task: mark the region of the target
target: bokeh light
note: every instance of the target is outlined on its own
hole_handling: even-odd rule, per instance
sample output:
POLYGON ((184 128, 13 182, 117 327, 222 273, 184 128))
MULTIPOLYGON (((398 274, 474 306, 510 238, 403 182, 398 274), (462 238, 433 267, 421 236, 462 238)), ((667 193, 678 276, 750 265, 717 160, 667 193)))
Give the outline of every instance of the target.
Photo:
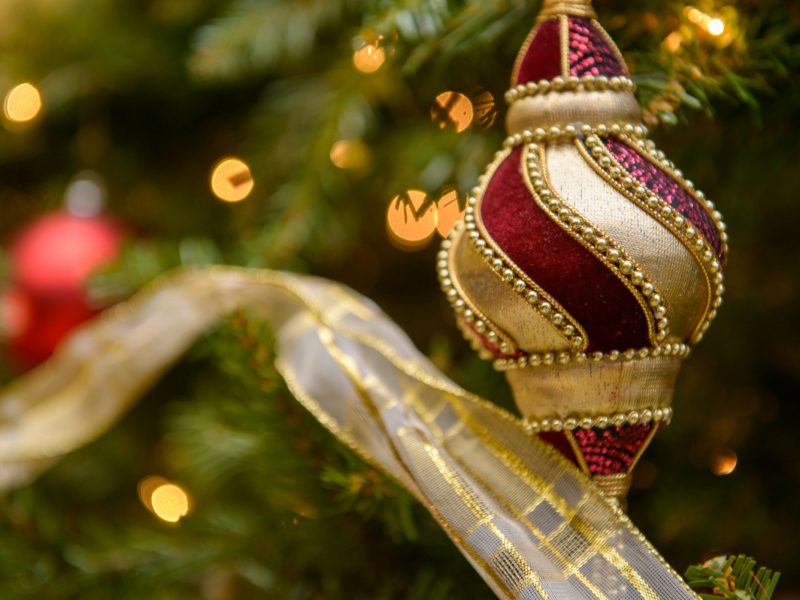
POLYGON ((695 7, 686 7, 685 12, 686 18, 692 23, 705 30, 713 36, 717 37, 722 35, 725 31, 726 27, 724 21, 720 18, 711 16, 700 10, 695 7))
POLYGON ((188 514, 190 507, 189 495, 183 488, 158 476, 152 476, 146 478, 139 483, 138 490, 139 497, 144 506, 160 519, 169 523, 175 523, 188 514))
POLYGON ((721 19, 717 18, 713 18, 706 24, 706 28, 711 35, 717 36, 721 35, 725 29, 725 24, 721 19))
POLYGON ((369 43, 354 52, 353 57, 353 63, 356 69, 363 73, 368 74, 373 73, 379 69, 385 62, 385 51, 375 43, 369 43))
POLYGON ((414 249, 423 246, 430 240, 437 228, 438 216, 435 203, 430 201, 426 193, 418 190, 410 190, 392 199, 387 212, 387 228, 391 240, 402 249, 414 249))
POLYGON ((437 203, 437 211, 438 215, 437 222, 437 230, 442 237, 447 237, 451 232, 456 223, 463 220, 465 209, 461 208, 459 202, 458 194, 456 190, 450 190, 441 196, 437 203))
POLYGON ((31 83, 26 82, 13 87, 6 95, 4 101, 4 116, 10 121, 16 123, 25 123, 35 119, 42 109, 42 99, 39 90, 31 83))
POLYGON ((366 145, 359 140, 339 140, 332 145, 330 152, 330 161, 338 168, 348 170, 361 170, 366 166, 369 160, 369 151, 366 145))
POLYGON ((74 216, 86 218, 97 216, 101 211, 105 203, 106 195, 106 187, 102 177, 92 171, 83 171, 78 173, 66 189, 65 196, 65 204, 68 212, 74 216))
POLYGON ((254 183, 249 166, 243 161, 234 157, 228 157, 217 162, 212 168, 210 179, 210 186, 213 194, 222 201, 234 203, 244 200, 252 191, 254 183))
POLYGON ((727 449, 723 449, 718 451, 713 455, 711 463, 711 470, 715 475, 720 476, 730 475, 736 468, 738 461, 737 455, 733 450, 727 449))
POLYGON ((483 91, 473 96, 472 101, 474 112, 474 121, 481 129, 487 129, 493 125, 497 116, 497 106, 493 95, 488 91, 483 91))
POLYGON ((474 116, 474 108, 471 100, 463 94, 451 91, 441 93, 437 96, 431 110, 431 116, 433 121, 438 125, 440 129, 450 128, 454 128, 456 132, 461 132, 469 128, 472 123, 474 116))

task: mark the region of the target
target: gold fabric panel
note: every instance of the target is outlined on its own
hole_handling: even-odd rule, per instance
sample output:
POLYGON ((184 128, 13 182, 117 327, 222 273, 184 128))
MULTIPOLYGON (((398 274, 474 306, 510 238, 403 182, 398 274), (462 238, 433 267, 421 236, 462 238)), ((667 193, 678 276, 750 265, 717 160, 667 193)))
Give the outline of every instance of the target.
POLYGON ((633 94, 627 91, 595 91, 577 90, 523 97, 515 101, 509 108, 506 120, 507 131, 511 135, 538 128, 547 128, 551 126, 564 126, 577 123, 593 125, 606 124, 622 121, 636 123, 640 122, 640 108, 633 94))
POLYGON ((249 308, 271 324, 278 346, 277 366, 295 397, 331 432, 362 457, 391 476, 424 504, 498 597, 507 600, 613 599, 618 600, 684 600, 697 598, 624 515, 575 466, 537 438, 528 435, 518 419, 455 385, 418 351, 400 329, 370 301, 331 281, 285 273, 228 268, 209 268, 178 272, 81 328, 48 363, 22 377, 0 395, 0 488, 18 487, 62 455, 97 437, 119 419, 141 393, 207 329, 232 310, 249 308))
POLYGON ((477 309, 485 315, 504 332, 514 332, 510 335, 514 340, 517 347, 529 353, 566 350, 571 350, 568 340, 544 317, 520 295, 516 293, 490 269, 471 246, 463 232, 455 238, 450 253, 450 276, 454 283, 461 288, 477 309))
POLYGON ((516 402, 524 417, 531 419, 594 417, 645 409, 670 406, 673 397, 675 382, 682 360, 674 357, 657 357, 627 361, 623 360, 560 364, 544 367, 509 370, 505 375, 512 388, 516 402))
POLYGON ((663 296, 669 311, 671 340, 684 341, 689 338, 704 314, 708 301, 708 292, 704 275, 691 253, 672 233, 635 204, 619 193, 598 174, 586 161, 572 142, 563 142, 546 146, 546 157, 549 182, 561 197, 616 242, 637 263, 663 296))

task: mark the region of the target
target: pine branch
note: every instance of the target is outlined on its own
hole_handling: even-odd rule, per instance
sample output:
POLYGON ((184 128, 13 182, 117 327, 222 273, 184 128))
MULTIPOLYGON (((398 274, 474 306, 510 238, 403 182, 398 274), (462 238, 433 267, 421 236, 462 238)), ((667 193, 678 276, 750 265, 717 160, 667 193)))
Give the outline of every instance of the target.
POLYGON ((727 600, 770 600, 780 577, 779 573, 763 567, 756 569, 756 560, 744 555, 736 556, 722 556, 712 559, 701 565, 690 566, 685 573, 685 578, 690 587, 698 592, 704 600, 713 600, 719 598, 727 600))

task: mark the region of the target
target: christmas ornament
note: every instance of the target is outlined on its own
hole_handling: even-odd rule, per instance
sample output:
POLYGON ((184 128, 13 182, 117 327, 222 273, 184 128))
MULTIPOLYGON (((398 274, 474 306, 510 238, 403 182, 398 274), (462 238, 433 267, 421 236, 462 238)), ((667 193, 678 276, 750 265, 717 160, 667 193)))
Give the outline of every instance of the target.
POLYGON ((22 230, 12 244, 10 252, 11 276, 16 295, 7 298, 8 302, 24 298, 27 317, 22 324, 16 323, 9 332, 8 341, 12 357, 26 367, 37 364, 47 358, 62 339, 75 327, 97 313, 97 308, 90 305, 86 296, 85 284, 88 276, 117 257, 122 237, 122 228, 112 221, 102 216, 82 218, 63 211, 42 216, 22 230))
POLYGON ((469 199, 464 225, 444 242, 437 266, 443 288, 456 313, 459 326, 476 349, 506 375, 530 433, 552 445, 587 474, 612 498, 622 499, 629 488, 632 468, 657 430, 669 421, 675 379, 682 360, 702 337, 717 312, 724 288, 721 267, 727 249, 725 228, 715 208, 647 138, 625 62, 611 39, 597 22, 589 1, 545 1, 539 19, 522 47, 513 70, 507 125, 510 136, 469 199))

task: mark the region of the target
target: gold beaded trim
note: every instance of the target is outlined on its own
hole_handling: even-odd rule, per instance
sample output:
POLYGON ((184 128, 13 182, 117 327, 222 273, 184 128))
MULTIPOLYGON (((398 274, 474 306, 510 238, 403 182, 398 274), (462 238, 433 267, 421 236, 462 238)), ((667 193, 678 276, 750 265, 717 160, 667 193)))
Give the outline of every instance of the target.
POLYGON ((610 134, 629 137, 633 139, 644 139, 649 131, 645 126, 628 122, 592 125, 584 124, 570 124, 563 127, 553 126, 547 129, 537 128, 508 136, 503 143, 504 149, 509 149, 519 145, 534 142, 573 140, 580 136, 585 137, 594 135, 604 137, 610 134))
POLYGON ((632 139, 623 134, 619 136, 621 140, 638 149, 647 158, 656 164, 671 176, 703 207, 711 218, 718 232, 722 245, 723 256, 727 254, 729 249, 727 227, 723 220, 723 216, 716 208, 713 202, 706 198, 704 193, 696 188, 692 181, 685 178, 683 172, 675 166, 673 162, 666 158, 664 152, 657 149, 653 141, 641 139, 632 139))
POLYGON ((583 352, 548 352, 537 354, 530 354, 517 358, 498 358, 493 361, 493 367, 499 371, 505 371, 522 368, 546 366, 555 364, 584 363, 590 362, 597 363, 605 361, 615 362, 619 361, 626 362, 651 358, 666 357, 674 357, 683 359, 689 356, 691 349, 687 344, 679 343, 666 343, 652 348, 630 349, 623 351, 615 350, 608 352, 602 352, 598 351, 589 353, 583 352))
MULTIPOLYGON (((503 354, 513 354, 517 350, 512 338, 494 326, 491 320, 484 316, 474 305, 456 286, 450 275, 448 260, 453 238, 457 233, 463 231, 463 224, 459 223, 447 239, 442 240, 441 249, 437 255, 437 273, 441 288, 444 292, 453 310, 464 322, 472 325, 479 334, 484 335, 489 342, 496 345, 503 354)), ((462 327, 461 323, 457 320, 462 333, 476 350, 480 350, 483 346, 475 347, 478 342, 471 331, 467 328, 462 327)), ((488 359, 495 357, 481 354, 481 358, 488 359)))
POLYGON ((555 418, 538 420, 528 419, 522 419, 523 426, 528 433, 571 431, 578 429, 585 429, 598 428, 603 429, 613 426, 644 424, 652 422, 668 424, 672 418, 674 410, 670 407, 636 410, 625 413, 619 413, 611 415, 595 417, 571 417, 564 419, 555 418))
POLYGON ((508 90, 505 94, 505 99, 508 105, 523 98, 546 94, 553 92, 607 91, 608 90, 634 93, 636 87, 635 83, 630 79, 626 77, 587 76, 583 77, 572 76, 564 77, 558 76, 550 80, 544 79, 537 82, 530 82, 518 85, 508 90))
POLYGON ((647 321, 650 340, 656 346, 668 338, 669 328, 668 310, 663 296, 632 258, 613 240, 606 234, 595 226, 557 194, 548 180, 544 160, 544 148, 532 142, 527 147, 524 157, 524 177, 526 185, 539 206, 564 230, 585 247, 620 279, 634 296, 643 310, 647 321))
MULTIPOLYGON (((580 141, 576 141, 576 145, 580 151, 596 169, 601 176, 623 194, 645 210, 676 235, 690 251, 701 266, 706 278, 709 292, 709 305, 704 316, 692 336, 691 341, 695 343, 699 342, 715 316, 722 301, 721 295, 724 291, 723 278, 720 263, 711 247, 703 235, 684 216, 656 194, 637 182, 616 160, 601 141, 598 135, 587 135, 585 141, 588 151, 580 141)), ((632 142, 638 147, 638 143, 632 142)))

